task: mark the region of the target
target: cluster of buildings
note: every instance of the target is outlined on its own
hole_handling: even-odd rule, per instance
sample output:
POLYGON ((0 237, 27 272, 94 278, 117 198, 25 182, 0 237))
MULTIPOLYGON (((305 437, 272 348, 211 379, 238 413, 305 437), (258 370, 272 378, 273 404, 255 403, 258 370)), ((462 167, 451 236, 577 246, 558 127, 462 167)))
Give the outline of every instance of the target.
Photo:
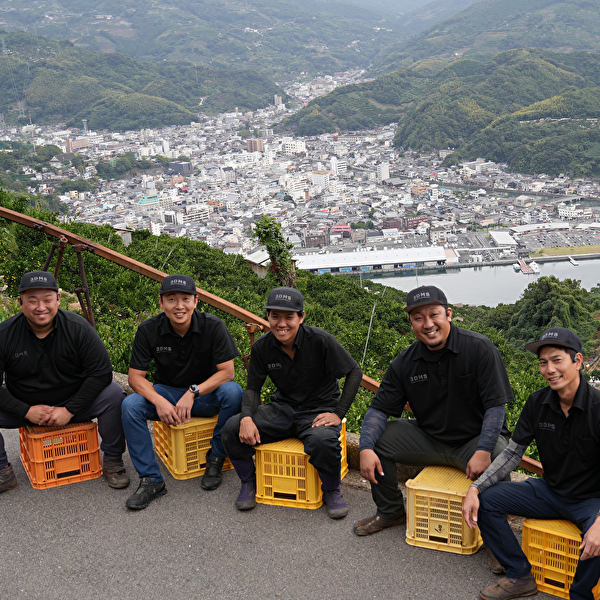
POLYGON ((126 153, 153 162, 153 169, 139 171, 125 179, 104 180, 95 192, 72 192, 61 197, 68 209, 66 218, 127 229, 148 229, 155 235, 187 236, 232 253, 252 254, 256 249, 251 233, 254 222, 266 214, 276 219, 301 256, 338 252, 393 251, 394 256, 385 260, 397 268, 417 263, 441 264, 459 259, 459 235, 478 227, 497 229, 572 221, 593 223, 595 216, 591 201, 600 199, 600 183, 591 180, 507 173, 505 166, 480 159, 449 168, 441 167, 447 151, 423 154, 393 148, 395 125, 353 134, 327 134, 304 138, 275 134, 273 127, 289 111, 277 96, 272 106, 252 113, 231 112, 213 117, 203 116, 191 125, 116 133, 79 130, 29 126, 20 131, 5 131, 1 139, 22 139, 23 134, 37 145, 55 144, 65 151, 52 159, 52 168, 39 172, 28 166, 31 193, 51 193, 59 180, 96 177, 99 162, 113 162, 126 153), (430 249, 425 260, 411 254, 417 248, 430 249), (73 165, 74 155, 84 159, 84 164, 73 165), (241 137, 240 132, 252 132, 252 138, 241 137))

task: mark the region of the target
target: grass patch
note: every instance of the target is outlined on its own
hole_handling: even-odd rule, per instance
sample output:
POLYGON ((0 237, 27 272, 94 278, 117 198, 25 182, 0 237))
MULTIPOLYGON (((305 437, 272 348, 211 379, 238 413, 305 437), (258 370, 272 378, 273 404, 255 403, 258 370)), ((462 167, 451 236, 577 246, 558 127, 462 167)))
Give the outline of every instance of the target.
POLYGON ((593 254, 600 253, 600 245, 591 245, 587 246, 567 247, 561 247, 547 248, 539 250, 534 254, 537 256, 562 256, 586 254, 593 254))

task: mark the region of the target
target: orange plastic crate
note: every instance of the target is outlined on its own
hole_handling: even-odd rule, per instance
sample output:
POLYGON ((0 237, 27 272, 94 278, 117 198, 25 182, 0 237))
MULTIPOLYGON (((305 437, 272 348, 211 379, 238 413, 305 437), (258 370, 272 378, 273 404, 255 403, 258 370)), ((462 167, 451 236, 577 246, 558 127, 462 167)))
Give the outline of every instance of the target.
MULTIPOLYGON (((567 520, 540 520, 527 518, 523 520, 522 548, 531 564, 533 573, 538 585, 538 590, 564 598, 569 598, 569 592, 579 560, 581 539, 581 530, 574 524, 567 520)), ((596 600, 600 599, 600 579, 593 589, 593 595, 596 600)))
MULTIPOLYGON (((304 451, 304 444, 298 438, 290 438, 276 442, 257 446, 255 455, 257 488, 256 499, 257 503, 311 509, 317 509, 323 504, 320 478, 317 471, 308 461, 309 457, 304 451)), ((345 477, 348 472, 346 436, 346 421, 344 418, 340 435, 340 440, 342 447, 341 478, 345 477)))
MULTIPOLYGON (((210 443, 218 417, 201 418, 193 417, 188 424, 174 426, 168 425, 160 421, 154 421, 154 428, 155 450, 161 460, 175 479, 184 480, 197 477, 204 474, 206 467, 206 455, 211 448, 210 443)), ((222 470, 232 469, 233 467, 229 459, 226 459, 222 470)))
POLYGON ((37 489, 44 489, 97 478, 102 476, 102 472, 96 422, 84 422, 57 426, 44 427, 31 425, 19 429, 21 460, 32 486, 37 489))
POLYGON ((478 551, 483 542, 478 528, 472 530, 465 523, 462 513, 462 506, 467 492, 472 482, 467 479, 464 472, 449 466, 430 466, 422 470, 417 477, 406 482, 407 492, 407 519, 406 540, 407 544, 461 554, 472 554, 478 551))

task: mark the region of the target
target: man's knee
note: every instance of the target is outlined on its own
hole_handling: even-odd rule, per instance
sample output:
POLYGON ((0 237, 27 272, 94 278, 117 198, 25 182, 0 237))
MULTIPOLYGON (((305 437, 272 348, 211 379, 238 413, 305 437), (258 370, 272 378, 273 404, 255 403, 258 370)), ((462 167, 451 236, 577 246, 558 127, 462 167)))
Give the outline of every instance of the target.
POLYGON ((134 393, 124 398, 121 405, 121 412, 123 421, 129 420, 146 419, 146 411, 148 402, 144 397, 137 393, 134 393))
POLYGON ((223 427, 221 431, 221 438, 222 442, 226 449, 233 444, 234 444, 236 439, 239 439, 240 415, 236 415, 229 418, 223 427))
POLYGON ((235 382, 231 381, 223 384, 216 390, 219 400, 219 404, 220 408, 240 409, 241 403, 243 396, 243 389, 235 382))

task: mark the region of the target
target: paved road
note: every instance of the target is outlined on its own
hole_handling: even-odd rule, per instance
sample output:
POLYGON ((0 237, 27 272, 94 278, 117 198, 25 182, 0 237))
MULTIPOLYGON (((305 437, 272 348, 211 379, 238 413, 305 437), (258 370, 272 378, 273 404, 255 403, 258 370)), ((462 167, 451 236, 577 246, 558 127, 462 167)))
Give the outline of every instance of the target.
MULTIPOLYGON (((211 493, 200 489, 199 479, 176 481, 165 471, 169 493, 142 511, 128 511, 124 504, 132 490, 111 490, 103 478, 44 490, 33 490, 20 462, 17 430, 4 430, 7 448, 20 484, 16 489, 0 495, 0 548, 0 599, 81 600, 95 599, 186 600, 193 598, 222 600, 307 600, 313 598, 359 600, 377 598, 475 600, 480 589, 496 580, 488 570, 484 553, 464 556, 408 546, 404 540, 404 527, 393 528, 362 539, 350 532, 353 522, 374 512, 369 492, 344 484, 343 491, 351 510, 347 519, 331 521, 323 509, 307 510, 258 505, 254 510, 243 514, 233 507, 240 483, 232 470, 225 473, 223 485, 211 493)), ((134 474, 127 455, 126 464, 130 473, 134 474)), ((552 597, 539 593, 540 600, 552 597)))

